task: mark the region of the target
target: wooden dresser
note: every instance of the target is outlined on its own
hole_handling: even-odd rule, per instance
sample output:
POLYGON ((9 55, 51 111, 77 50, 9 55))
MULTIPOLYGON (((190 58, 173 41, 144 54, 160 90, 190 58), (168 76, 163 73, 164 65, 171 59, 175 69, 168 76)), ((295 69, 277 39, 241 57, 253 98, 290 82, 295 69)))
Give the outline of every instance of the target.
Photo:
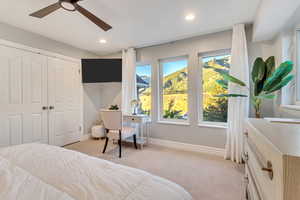
POLYGON ((246 163, 246 173, 245 177, 246 183, 246 199, 253 200, 300 200, 300 125, 294 124, 271 123, 263 119, 247 119, 246 122, 245 144, 244 159, 246 163))

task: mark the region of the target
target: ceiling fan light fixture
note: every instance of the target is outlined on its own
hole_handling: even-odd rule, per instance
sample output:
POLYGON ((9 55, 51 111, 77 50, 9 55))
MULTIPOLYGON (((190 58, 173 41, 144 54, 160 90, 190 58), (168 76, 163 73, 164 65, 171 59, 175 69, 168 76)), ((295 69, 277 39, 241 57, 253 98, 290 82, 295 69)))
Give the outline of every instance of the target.
POLYGON ((60 0, 60 6, 64 9, 68 11, 76 11, 76 8, 74 4, 70 1, 66 0, 60 0))

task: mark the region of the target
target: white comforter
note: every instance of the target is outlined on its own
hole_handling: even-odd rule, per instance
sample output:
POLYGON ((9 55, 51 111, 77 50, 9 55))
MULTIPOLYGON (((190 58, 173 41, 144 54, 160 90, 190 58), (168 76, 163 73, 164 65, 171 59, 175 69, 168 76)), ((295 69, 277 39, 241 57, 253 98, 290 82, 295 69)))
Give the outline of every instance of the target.
POLYGON ((0 199, 3 200, 191 200, 192 198, 183 188, 169 181, 149 174, 143 171, 119 165, 103 160, 65 149, 41 144, 26 144, 23 145, 5 148, 0 150, 0 199))

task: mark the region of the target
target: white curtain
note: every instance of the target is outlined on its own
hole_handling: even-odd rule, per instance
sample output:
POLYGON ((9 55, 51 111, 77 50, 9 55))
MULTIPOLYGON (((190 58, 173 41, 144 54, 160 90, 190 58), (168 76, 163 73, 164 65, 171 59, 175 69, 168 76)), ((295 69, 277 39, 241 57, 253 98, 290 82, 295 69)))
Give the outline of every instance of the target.
MULTIPOLYGON (((249 98, 241 97, 236 98, 229 98, 228 113, 228 123, 227 136, 226 151, 225 158, 230 159, 235 162, 240 163, 242 162, 242 155, 244 142, 243 141, 244 125, 244 121, 249 115, 249 98)), ((244 24, 238 24, 233 27, 232 49, 231 51, 232 57, 230 71, 230 75, 231 75, 241 80, 247 84, 247 87, 249 87, 249 64, 247 47, 247 43, 244 24)), ((229 83, 229 93, 239 94, 243 94, 250 95, 247 89, 242 87, 235 84, 229 83)))
POLYGON ((136 51, 132 48, 125 50, 122 51, 122 110, 123 114, 132 114, 131 101, 137 98, 136 77, 136 51))

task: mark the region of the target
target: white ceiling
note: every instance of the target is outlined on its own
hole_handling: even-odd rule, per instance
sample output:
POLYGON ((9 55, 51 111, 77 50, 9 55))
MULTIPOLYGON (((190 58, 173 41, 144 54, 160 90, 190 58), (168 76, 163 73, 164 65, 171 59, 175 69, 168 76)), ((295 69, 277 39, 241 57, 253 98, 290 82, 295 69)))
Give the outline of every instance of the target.
POLYGON ((299 23, 300 9, 300 0, 264 0, 260 5, 254 23, 253 37, 254 41, 261 41, 274 39, 275 36, 285 27, 294 23, 299 23), (286 11, 288 12, 281 12, 286 11))
POLYGON ((198 35, 230 29, 233 24, 253 22, 260 0, 83 0, 80 4, 108 23, 114 28, 106 33, 78 13, 67 12, 62 9, 40 20, 27 16, 31 13, 56 2, 56 0, 7 0, 2 2, 0 9, 0 21, 47 37, 83 49, 99 54, 105 54, 115 52, 128 47, 139 47, 157 44, 176 40, 198 35), (187 22, 184 18, 187 13, 194 13, 196 17, 193 22, 187 22), (98 40, 105 37, 107 44, 98 44, 98 40))

